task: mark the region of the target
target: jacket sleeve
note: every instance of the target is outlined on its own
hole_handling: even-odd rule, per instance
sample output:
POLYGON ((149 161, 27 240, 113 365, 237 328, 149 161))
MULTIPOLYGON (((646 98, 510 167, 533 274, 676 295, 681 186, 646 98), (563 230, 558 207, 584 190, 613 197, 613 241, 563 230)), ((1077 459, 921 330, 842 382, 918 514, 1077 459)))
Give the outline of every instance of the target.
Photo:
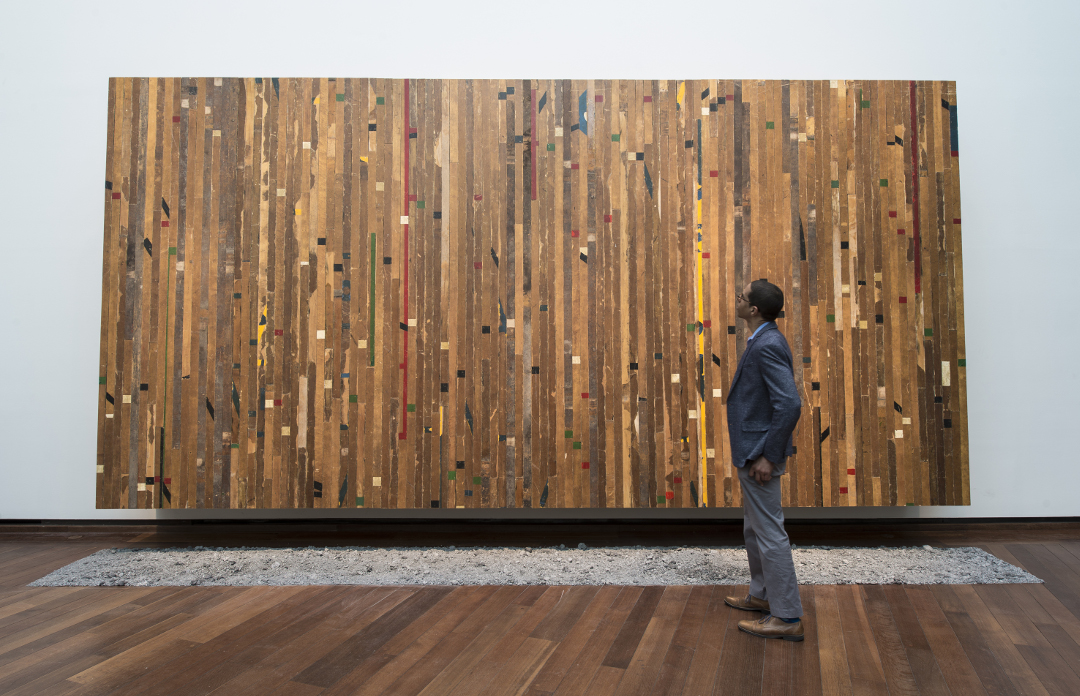
POLYGON ((770 462, 777 463, 784 461, 793 431, 801 415, 801 400, 794 380, 791 360, 781 346, 774 344, 766 344, 761 346, 759 353, 760 372, 768 390, 773 413, 769 431, 764 445, 763 454, 770 462))

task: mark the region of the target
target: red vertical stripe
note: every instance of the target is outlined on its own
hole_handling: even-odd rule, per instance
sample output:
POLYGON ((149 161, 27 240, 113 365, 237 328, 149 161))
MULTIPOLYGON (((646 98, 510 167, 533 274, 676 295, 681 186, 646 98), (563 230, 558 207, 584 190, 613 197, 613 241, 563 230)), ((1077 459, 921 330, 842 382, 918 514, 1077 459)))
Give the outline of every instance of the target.
POLYGON ((537 128, 536 124, 537 118, 537 90, 532 88, 531 95, 531 142, 530 146, 531 152, 531 157, 530 161, 531 167, 531 196, 533 201, 537 200, 536 156, 537 150, 537 128))
MULTIPOLYGON (((410 86, 409 79, 404 80, 404 132, 403 191, 403 208, 406 215, 410 213, 409 198, 410 138, 410 113, 409 109, 410 95, 410 86)), ((403 357, 402 428, 400 439, 405 439, 407 434, 408 374, 408 332, 403 332, 403 357)), ((404 322, 408 327, 409 317, 409 224, 404 224, 404 277, 403 288, 404 322)))
POLYGON ((912 195, 913 211, 913 225, 915 289, 916 294, 921 294, 921 254, 920 231, 919 192, 918 147, 916 89, 916 81, 910 81, 911 140, 912 154, 912 179, 913 191, 912 195))

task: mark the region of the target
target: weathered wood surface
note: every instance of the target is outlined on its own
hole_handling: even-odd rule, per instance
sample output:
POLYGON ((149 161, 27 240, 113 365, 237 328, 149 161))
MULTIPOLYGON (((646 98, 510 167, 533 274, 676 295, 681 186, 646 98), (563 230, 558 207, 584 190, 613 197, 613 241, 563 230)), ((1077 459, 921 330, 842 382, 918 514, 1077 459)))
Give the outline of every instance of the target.
POLYGON ((737 506, 741 500, 728 452, 724 399, 747 335, 734 314, 734 292, 752 279, 767 278, 784 288, 787 304, 779 325, 792 347, 804 408, 783 492, 786 506, 969 504, 969 493, 955 84, 950 82, 471 80, 145 78, 110 80, 103 267, 97 503, 100 508, 556 508, 737 506))

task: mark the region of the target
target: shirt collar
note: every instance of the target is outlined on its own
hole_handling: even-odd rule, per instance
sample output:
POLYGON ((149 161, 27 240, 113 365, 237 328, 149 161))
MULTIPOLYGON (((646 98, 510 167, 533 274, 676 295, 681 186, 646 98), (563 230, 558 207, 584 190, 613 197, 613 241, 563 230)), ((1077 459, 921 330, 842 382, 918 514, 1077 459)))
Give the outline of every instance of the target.
POLYGON ((770 326, 774 327, 776 326, 775 322, 768 321, 761 324, 755 331, 747 340, 748 343, 754 339, 763 329, 770 326))

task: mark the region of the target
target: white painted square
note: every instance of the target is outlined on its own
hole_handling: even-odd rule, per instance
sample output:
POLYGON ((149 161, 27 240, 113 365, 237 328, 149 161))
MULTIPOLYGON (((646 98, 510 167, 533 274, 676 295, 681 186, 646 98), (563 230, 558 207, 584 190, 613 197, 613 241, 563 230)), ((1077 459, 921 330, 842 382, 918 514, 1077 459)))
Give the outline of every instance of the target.
POLYGON ((806 142, 807 140, 807 134, 805 133, 800 133, 799 132, 798 137, 799 142, 806 142))
POLYGON ((324 340, 325 338, 325 330, 317 330, 317 334, 316 336, 317 340, 324 340))
POLYGON ((903 439, 904 434, 902 430, 896 430, 894 434, 895 439, 903 439))
POLYGON ((333 384, 332 380, 328 379, 324 381, 324 388, 327 389, 332 389, 332 384, 333 384))
POLYGON ((848 284, 843 284, 841 287, 842 293, 846 294, 850 293, 850 285, 848 284))
POLYGON ((588 247, 586 246, 584 247, 579 247, 579 249, 580 253, 585 254, 587 257, 588 253, 588 247))
POLYGON ((132 396, 129 394, 125 394, 122 398, 122 403, 127 404, 133 403, 132 402, 132 396))
POLYGON ((830 88, 835 89, 838 85, 838 81, 836 80, 830 80, 830 88))
POLYGON ((146 486, 145 482, 140 482, 137 487, 139 492, 145 492, 146 490, 146 486))
POLYGON ((384 191, 385 189, 385 183, 380 181, 377 181, 375 185, 376 189, 376 191, 384 191))
POLYGON ((310 141, 304 141, 302 144, 303 149, 307 150, 311 149, 311 145, 310 141))
POLYGON ((218 77, 219 78, 214 78, 214 85, 217 86, 222 86, 222 78, 218 77))
POLYGON ((181 104, 181 108, 185 109, 189 108, 189 100, 187 99, 182 99, 181 104))
POLYGON ((101 474, 104 473, 104 465, 97 465, 96 470, 97 468, 97 473, 101 474))
POLYGON ((874 274, 874 280, 879 283, 882 279, 882 273, 879 272, 874 274))
POLYGON ((859 324, 859 328, 862 329, 867 329, 868 327, 868 322, 864 320, 860 320, 859 324))
POLYGON ((284 197, 286 194, 286 189, 282 188, 278 188, 277 191, 277 196, 280 197, 284 197))
POLYGON ((274 404, 274 400, 272 399, 266 399, 265 402, 265 408, 273 408, 274 404))
POLYGON ((417 325, 417 320, 414 318, 410 318, 408 321, 408 326, 411 327, 416 327, 417 325))
POLYGON ((563 135, 563 128, 558 126, 554 128, 555 132, 555 137, 562 137, 563 135))
POLYGON ((580 356, 572 356, 572 364, 580 364, 581 360, 580 356))
POLYGON ((365 349, 367 348, 367 341, 366 339, 362 339, 358 341, 358 348, 365 349))
POLYGON ((511 318, 512 319, 507 319, 507 328, 510 329, 514 329, 515 327, 515 320, 511 318))
POLYGON ((309 265, 309 261, 301 261, 300 264, 300 266, 307 266, 309 265))
POLYGON ((213 130, 213 134, 212 132, 213 137, 220 137, 221 135, 221 131, 219 130, 213 130))
POLYGON ((184 271, 184 266, 185 262, 183 261, 177 261, 176 264, 176 269, 179 273, 184 271))
POLYGON ((405 215, 404 215, 400 217, 400 224, 406 225, 409 224, 409 216, 405 215))
POLYGON ((681 375, 679 373, 675 373, 671 375, 671 383, 680 383, 681 379, 681 375))
POLYGON ((109 413, 105 415, 106 420, 107 419, 112 419, 114 418, 114 414, 113 413, 109 413))
POLYGON ((942 386, 947 387, 951 386, 951 378, 950 361, 942 361, 942 386))
POLYGON ((205 108, 205 113, 206 115, 210 115, 211 113, 211 107, 207 106, 205 108))
POLYGON ((449 346, 449 342, 441 342, 441 350, 449 350, 450 344, 449 346))
POLYGON ((701 107, 701 115, 704 116, 708 116, 710 112, 709 107, 705 106, 706 107, 701 107))
POLYGON ((563 162, 564 168, 569 169, 570 169, 571 166, 571 162, 567 160, 566 160, 563 162))
POLYGON ((911 421, 912 422, 910 417, 906 417, 902 418, 902 424, 905 425, 911 425, 911 421))
POLYGON ((722 394, 722 390, 718 388, 712 390, 713 397, 716 398, 721 398, 722 394))
POLYGON ((284 426, 281 428, 281 432, 282 436, 290 436, 291 434, 291 427, 289 426, 284 426))
POLYGON ((697 410, 691 410, 689 411, 688 412, 688 419, 696 419, 698 418, 698 414, 697 410))
POLYGON ((637 157, 636 156, 636 152, 628 152, 627 155, 627 159, 630 161, 636 161, 637 157))
POLYGON ((715 449, 709 448, 710 449, 706 449, 706 457, 709 458, 715 458, 715 449))
POLYGON ((373 477, 372 480, 372 485, 375 487, 381 487, 381 477, 373 477))
POLYGON ((879 387, 878 390, 878 400, 883 401, 885 400, 886 396, 886 388, 884 387, 879 387))
POLYGON ((595 242, 596 238, 595 234, 589 234, 588 237, 588 242, 595 242))

